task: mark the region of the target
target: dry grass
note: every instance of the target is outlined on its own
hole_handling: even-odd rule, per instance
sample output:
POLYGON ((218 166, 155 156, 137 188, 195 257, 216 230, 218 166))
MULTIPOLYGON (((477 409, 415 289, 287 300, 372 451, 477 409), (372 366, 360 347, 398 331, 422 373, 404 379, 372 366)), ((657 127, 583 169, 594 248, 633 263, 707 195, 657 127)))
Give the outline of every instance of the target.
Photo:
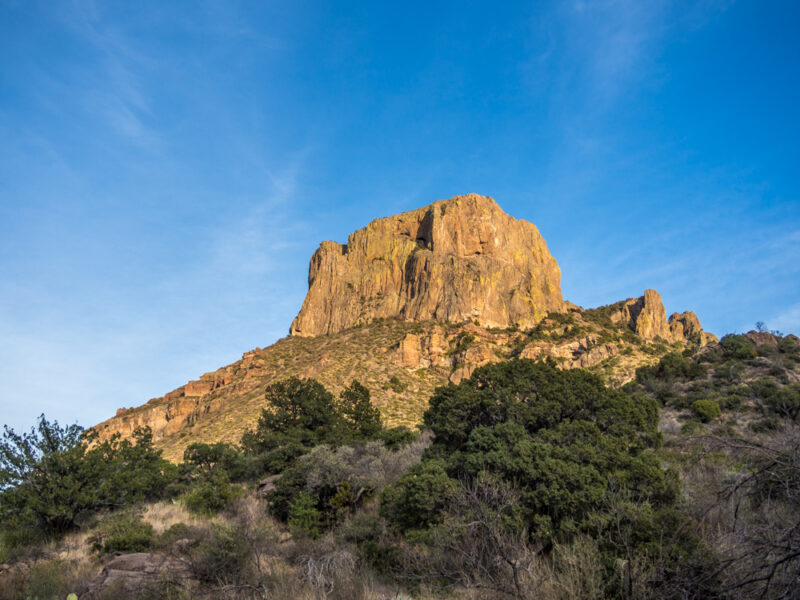
POLYGON ((174 525, 181 523, 188 525, 201 526, 209 522, 209 520, 200 518, 188 511, 182 504, 168 501, 164 501, 147 505, 142 514, 142 520, 151 525, 156 535, 160 535, 174 525))

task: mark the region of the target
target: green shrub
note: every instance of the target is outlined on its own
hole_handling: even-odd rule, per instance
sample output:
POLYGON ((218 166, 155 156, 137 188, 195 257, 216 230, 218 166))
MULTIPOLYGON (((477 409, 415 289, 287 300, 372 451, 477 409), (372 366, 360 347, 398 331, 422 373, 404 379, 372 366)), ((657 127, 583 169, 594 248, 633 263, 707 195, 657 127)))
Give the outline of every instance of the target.
POLYGON ((381 496, 380 514, 401 531, 427 528, 441 520, 443 510, 448 504, 449 498, 457 490, 457 482, 451 479, 440 461, 428 460, 412 467, 407 474, 400 479, 397 484, 386 489, 381 496))
POLYGON ((748 359, 755 358, 757 354, 754 344, 746 337, 742 335, 728 334, 720 340, 719 345, 727 357, 737 359, 748 359))
POLYGON ((782 417, 797 421, 800 416, 800 384, 794 383, 785 386, 766 399, 766 406, 769 412, 782 417))
POLYGON ((259 456, 263 466, 270 472, 281 472, 309 449, 320 444, 338 446, 355 440, 374 439, 380 436, 382 429, 379 412, 371 403, 369 391, 355 380, 342 391, 338 400, 319 383, 312 379, 303 380, 293 377, 268 386, 264 395, 268 409, 263 409, 255 429, 249 430, 242 436, 241 444, 247 454, 259 456))
POLYGON ((708 399, 701 399, 696 401, 691 405, 691 409, 694 415, 698 417, 703 423, 707 423, 717 418, 721 415, 721 410, 718 402, 708 399))
POLYGON ((317 508, 317 501, 306 492, 301 492, 293 500, 289 508, 288 522, 293 531, 301 535, 306 535, 314 539, 319 538, 322 521, 322 513, 317 508))
POLYGON ((289 508, 299 494, 307 493, 314 499, 317 510, 321 513, 322 527, 327 528, 342 520, 347 514, 382 490, 386 485, 399 479, 411 465, 417 463, 426 442, 407 445, 392 451, 379 442, 372 441, 357 445, 334 448, 324 445, 318 446, 305 455, 277 481, 275 490, 269 494, 270 512, 279 519, 285 520, 289 518, 289 508))
POLYGON ((125 553, 131 553, 142 552, 151 547, 154 536, 153 526, 143 521, 138 515, 130 513, 120 513, 109 516, 100 527, 100 539, 96 541, 94 545, 95 549, 104 553, 120 552, 125 553))
POLYGON ((405 389, 405 387, 398 377, 395 375, 390 378, 385 388, 390 389, 397 393, 402 393, 405 389))
POLYGON ((407 427, 403 426, 398 426, 393 428, 385 430, 381 435, 381 437, 386 447, 393 450, 397 450, 401 447, 410 443, 416 439, 418 435, 407 427))
POLYGON ((203 477, 207 478, 217 471, 224 471, 231 481, 238 482, 254 479, 260 474, 260 463, 251 456, 247 455, 238 448, 228 443, 220 442, 214 444, 198 443, 190 444, 184 451, 184 462, 186 466, 191 467, 203 477))
POLYGON ((701 422, 696 420, 690 420, 685 422, 681 426, 681 433, 685 435, 693 435, 702 431, 703 427, 701 422))
POLYGON ((202 539, 191 549, 189 559, 190 567, 195 577, 200 581, 204 583, 216 584, 225 581, 238 581, 246 571, 248 566, 248 549, 246 545, 246 537, 235 527, 212 524, 211 528, 207 535, 202 539))
POLYGON ((227 507, 231 500, 241 495, 241 489, 231 484, 225 471, 215 472, 208 480, 201 480, 182 497, 183 505, 192 512, 204 515, 212 515, 227 507))
POLYGON ((636 373, 637 381, 642 383, 649 379, 655 379, 669 382, 686 379, 701 379, 706 377, 707 373, 707 367, 677 352, 672 352, 663 356, 657 365, 651 366, 644 366, 637 369, 636 373))
POLYGON ((133 440, 123 439, 117 434, 99 444, 95 434, 84 434, 77 424, 62 428, 55 422, 48 422, 42 414, 36 428, 25 434, 17 434, 7 427, 0 445, 0 528, 4 531, 34 525, 44 536, 63 533, 76 527, 78 519, 103 507, 114 506, 118 507, 160 498, 168 484, 177 474, 176 467, 161 458, 161 451, 152 447, 152 433, 147 428, 134 430, 133 440))

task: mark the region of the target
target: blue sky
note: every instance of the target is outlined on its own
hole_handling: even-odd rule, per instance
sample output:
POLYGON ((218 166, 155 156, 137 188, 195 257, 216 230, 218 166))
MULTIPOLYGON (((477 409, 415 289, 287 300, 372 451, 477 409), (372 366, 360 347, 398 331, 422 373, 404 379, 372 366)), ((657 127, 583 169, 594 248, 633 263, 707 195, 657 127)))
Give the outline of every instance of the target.
POLYGON ((660 290, 668 311, 695 309, 706 329, 718 334, 749 329, 760 319, 772 328, 800 334, 800 116, 800 4, 792 1, 658 2, 627 1, 565 2, 276 2, 37 2, 0 0, 0 381, 0 421, 22 429, 40 414, 88 426, 240 358, 241 353, 284 336, 305 295, 308 258, 322 239, 345 240, 347 233, 375 219, 469 191, 493 196, 509 214, 536 223, 561 267, 564 297, 588 308, 641 294, 648 286, 660 290))

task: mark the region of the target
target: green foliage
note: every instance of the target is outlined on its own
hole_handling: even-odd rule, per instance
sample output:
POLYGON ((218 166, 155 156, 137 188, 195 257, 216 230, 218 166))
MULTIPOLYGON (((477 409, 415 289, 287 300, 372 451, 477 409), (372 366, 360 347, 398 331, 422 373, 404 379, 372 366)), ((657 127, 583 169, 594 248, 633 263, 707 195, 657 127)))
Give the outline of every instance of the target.
POLYGON ((397 450, 401 447, 410 443, 416 439, 418 435, 407 427, 403 426, 399 426, 382 431, 380 438, 384 443, 386 447, 393 450, 397 450))
POLYGON ((611 319, 611 315, 619 311, 624 305, 626 301, 621 301, 616 303, 602 306, 592 309, 585 310, 582 315, 584 319, 605 328, 612 328, 615 326, 611 319))
POLYGON ((380 412, 371 402, 369 390, 355 380, 340 394, 339 408, 348 430, 357 432, 357 437, 364 439, 376 439, 383 430, 380 412))
POLYGON ((301 380, 295 377, 267 386, 266 398, 269 408, 263 409, 256 428, 245 433, 242 439, 242 446, 248 454, 259 456, 266 471, 281 472, 311 448, 320 444, 335 446, 356 440, 375 439, 382 433, 379 411, 372 405, 368 390, 355 380, 342 392, 338 401, 320 384, 312 379, 301 380))
POLYGON ((317 501, 306 492, 301 492, 293 500, 289 508, 288 522, 290 527, 296 532, 302 535, 307 535, 314 539, 319 538, 322 518, 322 514, 317 508, 317 501))
POLYGON ((634 398, 604 386, 601 379, 584 371, 562 371, 549 364, 527 360, 517 360, 478 368, 469 380, 437 389, 423 420, 436 437, 424 461, 383 494, 381 512, 399 530, 426 528, 437 520, 449 492, 458 481, 474 481, 486 471, 520 488, 520 509, 532 537, 547 544, 584 532, 595 532, 609 526, 607 495, 611 488, 626 490, 654 509, 673 505, 677 495, 676 477, 662 469, 656 450, 659 446, 657 404, 647 397, 634 398))
POLYGON ((313 498, 322 518, 321 526, 326 529, 339 522, 370 498, 381 492, 386 485, 399 479, 410 467, 418 461, 422 452, 423 444, 414 444, 392 451, 378 442, 372 441, 366 443, 335 448, 324 445, 316 447, 299 459, 293 467, 285 471, 276 484, 276 489, 269 494, 270 512, 279 519, 286 520, 289 516, 290 506, 299 494, 306 493, 313 498))
POLYGON ((707 367, 699 363, 676 352, 672 352, 663 356, 657 365, 640 367, 636 372, 637 381, 642 382, 648 379, 656 379, 669 382, 680 380, 705 378, 707 374, 707 367))
POLYGON ((718 402, 710 399, 699 399, 692 403, 691 408, 693 414, 699 418, 703 423, 707 423, 716 419, 721 415, 721 410, 718 402))
POLYGON ((394 374, 389 380, 387 384, 384 385, 384 389, 392 389, 396 393, 402 393, 405 389, 405 387, 398 377, 394 374))
POLYGON ((58 598, 61 594, 65 579, 61 563, 57 561, 44 561, 34 565, 28 575, 24 598, 32 600, 47 600, 58 598))
POLYGON ((4 534, 18 528, 34 527, 44 535, 61 533, 73 529, 81 516, 101 508, 116 508, 160 497, 167 485, 177 474, 175 467, 161 458, 161 453, 152 447, 152 436, 148 428, 134 431, 133 440, 121 440, 119 435, 89 447, 92 437, 83 438, 80 427, 74 425, 63 428, 56 422, 49 423, 42 414, 36 429, 27 434, 19 435, 7 427, 0 446, 0 523, 4 534))
POLYGON ((221 470, 217 470, 206 479, 199 480, 182 498, 183 503, 187 509, 195 513, 205 515, 212 515, 227 507, 231 501, 241 495, 241 489, 231 484, 226 473, 221 470))
POLYGON ((269 408, 263 410, 258 422, 258 426, 250 445, 256 444, 266 449, 271 449, 274 443, 269 434, 281 433, 288 436, 295 435, 299 440, 313 442, 321 441, 336 429, 338 413, 336 409, 334 396, 319 383, 312 379, 303 380, 293 377, 268 386, 264 395, 269 408))
POLYGON ((245 538, 236 527, 212 524, 209 534, 192 548, 190 555, 190 566, 195 577, 203 583, 214 584, 227 580, 236 580, 248 567, 248 551, 245 538))
POLYGON ((792 383, 788 385, 780 386, 774 381, 767 378, 761 378, 752 384, 753 391, 762 401, 762 408, 766 414, 787 418, 797 422, 800 415, 800 384, 796 383, 792 383))
POLYGON ((142 552, 150 548, 153 542, 154 534, 152 526, 144 521, 137 515, 132 513, 124 512, 112 515, 98 528, 98 534, 95 538, 93 545, 94 549, 106 553, 116 552, 129 553, 142 552))
POLYGON ((742 335, 728 334, 721 339, 719 344, 725 355, 730 358, 741 359, 748 359, 757 357, 755 346, 749 339, 742 335))
POLYGON ((455 339, 453 347, 446 353, 449 355, 453 355, 461 353, 467 350, 475 341, 475 335, 469 332, 461 331, 455 339))
POLYGON ((214 444, 194 443, 188 446, 184 452, 184 464, 193 468, 200 477, 210 478, 212 474, 218 471, 224 471, 231 481, 237 482, 253 479, 259 475, 259 462, 248 456, 232 445, 224 442, 219 442, 214 444))
POLYGON ((427 460, 411 468, 407 474, 401 478, 397 484, 386 489, 381 496, 380 513, 396 527, 403 531, 426 528, 440 521, 443 516, 443 510, 447 507, 450 496, 455 493, 458 483, 449 477, 442 461, 427 460))

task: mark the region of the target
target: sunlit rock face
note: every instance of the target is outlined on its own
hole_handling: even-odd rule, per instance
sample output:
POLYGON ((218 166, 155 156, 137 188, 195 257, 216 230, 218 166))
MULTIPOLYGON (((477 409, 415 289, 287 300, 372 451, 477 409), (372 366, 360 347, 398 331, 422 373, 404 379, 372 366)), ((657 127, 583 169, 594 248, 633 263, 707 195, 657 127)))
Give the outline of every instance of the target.
POLYGON ((488 327, 531 327, 547 313, 565 311, 560 286, 560 269, 535 225, 509 216, 489 197, 471 194, 436 202, 420 209, 377 220, 350 235, 346 244, 324 241, 312 257, 309 270, 309 291, 299 313, 291 325, 290 334, 296 336, 315 336, 331 334, 383 318, 398 318, 408 321, 462 322, 472 320, 488 327))

